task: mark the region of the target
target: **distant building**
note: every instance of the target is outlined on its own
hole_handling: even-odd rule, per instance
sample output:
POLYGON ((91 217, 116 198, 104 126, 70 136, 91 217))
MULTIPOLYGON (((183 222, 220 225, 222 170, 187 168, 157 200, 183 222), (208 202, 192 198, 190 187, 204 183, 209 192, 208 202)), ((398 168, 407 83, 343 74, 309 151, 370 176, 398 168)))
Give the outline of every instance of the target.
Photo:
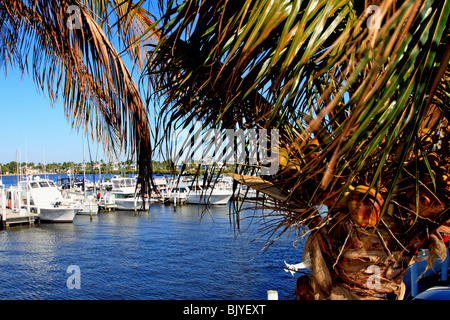
POLYGON ((119 170, 120 168, 120 163, 116 161, 115 162, 111 162, 110 165, 111 169, 115 171, 119 170))
POLYGON ((31 168, 26 168, 26 173, 24 174, 29 175, 36 175, 41 173, 40 170, 35 169, 31 168))

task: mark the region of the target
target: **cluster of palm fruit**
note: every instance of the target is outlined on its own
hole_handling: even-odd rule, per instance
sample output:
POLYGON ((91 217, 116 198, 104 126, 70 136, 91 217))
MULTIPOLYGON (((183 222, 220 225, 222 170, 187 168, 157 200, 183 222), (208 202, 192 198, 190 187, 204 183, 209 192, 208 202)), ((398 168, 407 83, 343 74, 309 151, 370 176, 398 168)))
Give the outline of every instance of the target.
POLYGON ((437 142, 440 137, 436 134, 432 134, 429 130, 425 129, 420 133, 422 145, 422 149, 418 151, 418 158, 413 154, 405 164, 399 190, 401 194, 400 198, 412 212, 417 212, 418 215, 424 218, 431 218, 445 209, 450 185, 449 163, 445 156, 439 155, 438 151, 445 151, 442 145, 440 149, 436 149, 437 142), (416 189, 420 191, 416 200, 416 189), (416 175, 418 182, 416 186, 416 175))
MULTIPOLYGON (((355 185, 347 185, 342 195, 342 186, 347 182, 343 179, 340 184, 334 184, 333 190, 321 190, 319 186, 322 175, 318 173, 313 179, 307 168, 315 161, 323 161, 320 157, 320 142, 316 139, 311 139, 301 145, 297 142, 281 146, 279 150, 279 170, 273 182, 279 187, 300 202, 316 205, 323 204, 348 213, 356 225, 364 228, 377 226, 385 200, 380 192, 386 192, 386 188, 379 188, 379 192, 373 187, 359 183, 356 178, 355 185), (304 177, 309 177, 309 181, 305 181, 304 177)), ((417 213, 420 217, 431 218, 445 209, 448 202, 448 195, 450 188, 450 179, 448 159, 442 159, 438 152, 442 150, 442 145, 437 149, 439 136, 430 134, 426 129, 420 133, 421 139, 421 151, 417 160, 413 154, 405 164, 397 189, 392 198, 410 213, 417 213), (416 185, 419 191, 418 196, 419 209, 416 208, 416 185)), ((388 205, 387 211, 392 210, 388 205)))

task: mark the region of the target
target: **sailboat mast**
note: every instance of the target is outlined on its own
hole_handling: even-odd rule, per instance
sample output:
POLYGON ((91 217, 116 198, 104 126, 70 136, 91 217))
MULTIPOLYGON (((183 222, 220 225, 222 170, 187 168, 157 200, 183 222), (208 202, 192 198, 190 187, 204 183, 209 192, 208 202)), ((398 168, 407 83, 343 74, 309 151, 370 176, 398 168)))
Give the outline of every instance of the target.
POLYGON ((85 166, 85 155, 84 140, 84 136, 83 138, 83 187, 84 197, 84 201, 86 201, 86 188, 85 183, 86 179, 85 166))

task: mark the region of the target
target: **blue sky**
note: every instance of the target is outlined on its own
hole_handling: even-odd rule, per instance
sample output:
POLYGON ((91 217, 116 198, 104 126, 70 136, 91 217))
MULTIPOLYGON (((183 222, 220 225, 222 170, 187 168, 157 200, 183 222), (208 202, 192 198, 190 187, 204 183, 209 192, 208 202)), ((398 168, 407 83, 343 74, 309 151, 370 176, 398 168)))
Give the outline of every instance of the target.
MULTIPOLYGON (((19 161, 25 162, 26 158, 28 162, 42 163, 65 162, 83 162, 83 141, 82 134, 73 129, 65 116, 62 101, 53 107, 49 99, 36 87, 31 76, 27 74, 22 75, 19 71, 9 67, 6 77, 4 68, 0 68, 0 130, 1 142, 0 163, 4 164, 16 160, 16 149, 19 156, 19 161)), ((98 148, 97 144, 90 142, 92 160, 108 159, 103 155, 102 147, 98 148)), ((89 159, 88 147, 85 141, 85 158, 89 159)))

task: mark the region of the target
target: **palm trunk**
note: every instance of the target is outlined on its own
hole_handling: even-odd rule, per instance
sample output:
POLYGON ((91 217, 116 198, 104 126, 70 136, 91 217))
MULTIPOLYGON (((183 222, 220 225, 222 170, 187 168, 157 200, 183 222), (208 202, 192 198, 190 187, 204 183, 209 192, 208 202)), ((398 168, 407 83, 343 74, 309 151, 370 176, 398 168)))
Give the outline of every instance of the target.
MULTIPOLYGON (((347 299, 354 299, 375 300, 386 299, 387 294, 395 294, 398 299, 402 299, 404 292, 402 282, 403 278, 419 247, 428 239, 431 259, 437 256, 444 260, 446 252, 445 247, 439 234, 433 230, 430 222, 426 220, 420 221, 406 233, 401 231, 395 217, 388 216, 383 218, 377 228, 362 228, 357 226, 349 219, 343 219, 339 223, 325 227, 311 234, 307 240, 303 254, 303 261, 308 264, 312 274, 307 286, 298 285, 303 279, 297 281, 297 292, 298 298, 312 296, 317 300, 328 299, 332 300, 347 299)), ((441 215, 442 219, 448 218, 448 214, 441 215)))

